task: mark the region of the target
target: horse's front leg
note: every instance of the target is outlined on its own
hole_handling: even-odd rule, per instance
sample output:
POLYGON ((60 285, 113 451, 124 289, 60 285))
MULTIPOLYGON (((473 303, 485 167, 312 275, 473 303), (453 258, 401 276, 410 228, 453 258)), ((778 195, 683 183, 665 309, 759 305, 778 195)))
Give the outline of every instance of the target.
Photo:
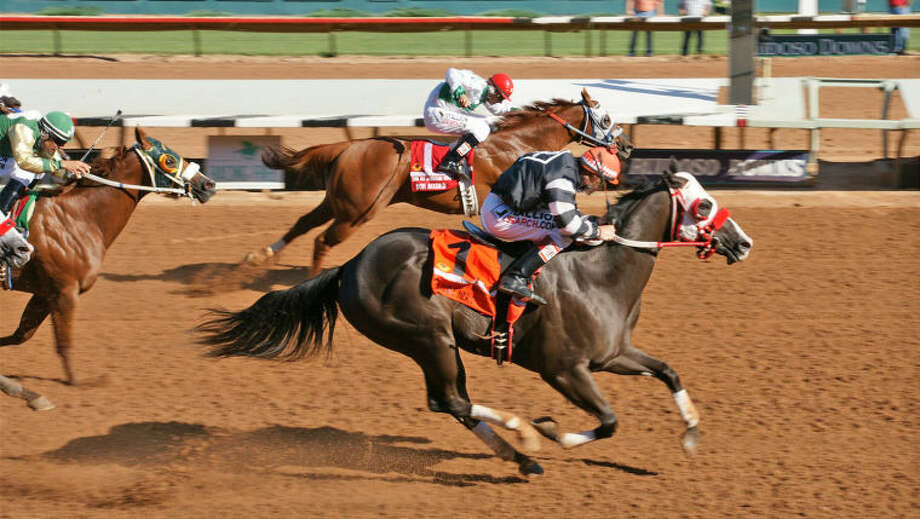
POLYGON ((558 443, 565 448, 572 448, 597 440, 610 437, 615 433, 617 426, 617 415, 604 399, 588 367, 586 361, 562 372, 542 374, 543 379, 575 405, 595 416, 601 423, 596 429, 577 433, 563 433, 559 432, 555 422, 550 417, 545 417, 534 420, 532 424, 541 434, 558 443))
POLYGON ((77 381, 72 365, 72 330, 76 306, 79 292, 75 284, 74 286, 65 288, 54 297, 51 309, 51 313, 55 338, 56 350, 61 359, 65 373, 66 382, 71 385, 76 385, 77 381))
POLYGON ((623 375, 636 375, 653 376, 664 382, 672 393, 681 415, 685 422, 687 427, 682 436, 682 446, 687 454, 691 455, 695 453, 700 440, 699 423, 699 414, 687 392, 683 387, 676 372, 664 362, 652 357, 633 346, 629 346, 618 356, 605 365, 601 370, 623 375))
POLYGON ((32 337, 38 328, 48 315, 50 311, 48 301, 44 296, 33 295, 27 304, 21 317, 19 325, 15 332, 8 336, 0 338, 0 346, 17 345, 24 343, 32 337))

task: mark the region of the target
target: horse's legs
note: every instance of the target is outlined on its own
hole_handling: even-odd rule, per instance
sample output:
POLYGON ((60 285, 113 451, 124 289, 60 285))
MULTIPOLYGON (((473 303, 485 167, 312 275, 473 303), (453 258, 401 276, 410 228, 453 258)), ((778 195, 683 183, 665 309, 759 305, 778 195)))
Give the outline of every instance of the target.
POLYGON ((613 373, 624 375, 638 375, 653 376, 664 382, 671 392, 687 427, 682 436, 682 446, 688 454, 694 454, 700 439, 700 435, 698 427, 699 419, 699 413, 682 385, 676 372, 664 362, 652 357, 633 346, 629 346, 618 356, 600 369, 613 373))
POLYGON ((51 312, 57 352, 61 359, 65 373, 67 384, 76 385, 77 381, 72 368, 72 327, 78 295, 77 287, 73 286, 60 291, 54 300, 51 308, 51 312))
POLYGON ((353 233, 361 223, 354 223, 347 221, 343 221, 336 219, 333 223, 317 236, 314 243, 313 260, 309 276, 315 276, 321 272, 324 258, 332 248, 346 239, 353 233))
POLYGON ((465 373, 458 348, 448 345, 445 338, 443 346, 438 346, 416 349, 412 357, 422 369, 425 377, 429 410, 449 413, 462 423, 495 452, 501 459, 517 463, 520 471, 524 474, 539 474, 544 471, 534 460, 516 450, 501 438, 484 422, 479 419, 492 421, 518 433, 526 448, 536 450, 539 446, 536 431, 526 422, 515 416, 477 405, 471 405, 467 394, 465 373))
POLYGON ((536 461, 515 449, 492 430, 486 422, 467 417, 457 419, 470 430, 482 441, 493 450, 500 459, 517 463, 520 471, 523 475, 538 474, 543 474, 543 469, 536 461))
POLYGON ((49 309, 48 300, 44 297, 33 295, 27 304, 24 310, 17 330, 12 334, 8 336, 0 338, 0 346, 15 345, 22 344, 31 338, 49 313, 49 309))
POLYGON ((586 364, 578 364, 567 371, 555 373, 542 374, 543 379, 575 405, 597 417, 602 424, 593 430, 580 433, 558 433, 555 422, 550 418, 546 417, 535 420, 533 424, 543 435, 557 442, 565 448, 571 448, 603 438, 611 437, 617 429, 617 417, 614 411, 605 401, 591 373, 586 364))
POLYGON ((17 382, 1 375, 0 376, 0 390, 8 395, 26 400, 28 406, 34 410, 50 410, 55 408, 54 404, 45 397, 26 388, 17 382))
POLYGON ((248 253, 243 262, 254 264, 261 264, 277 254, 295 239, 315 228, 329 221, 333 216, 331 208, 328 202, 328 198, 324 198, 320 205, 299 219, 279 241, 260 250, 248 253))

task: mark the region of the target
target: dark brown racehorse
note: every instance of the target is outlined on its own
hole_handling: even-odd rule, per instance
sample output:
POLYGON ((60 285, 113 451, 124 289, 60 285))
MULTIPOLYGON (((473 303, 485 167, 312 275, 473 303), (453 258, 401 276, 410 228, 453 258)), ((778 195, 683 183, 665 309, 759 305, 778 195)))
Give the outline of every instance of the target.
MULTIPOLYGON (((331 224, 315 238, 311 273, 318 273, 330 248, 344 241, 361 225, 373 218, 388 205, 403 202, 443 213, 463 214, 457 190, 438 192, 412 192, 409 179, 409 141, 395 138, 371 138, 353 141, 314 146, 298 152, 285 148, 268 148, 263 153, 263 162, 269 167, 312 177, 321 181, 327 194, 320 205, 299 219, 280 241, 266 248, 249 253, 244 261, 255 264, 263 263, 296 238, 331 220, 331 224)), ((584 137, 565 127, 563 121, 599 140, 607 139, 613 129, 612 119, 584 89, 579 102, 556 99, 550 102, 540 102, 504 116, 490 137, 475 149, 474 180, 478 198, 482 202, 500 174, 524 153, 540 150, 559 150, 574 141, 582 141, 584 137)), ((615 138, 620 154, 627 157, 633 146, 622 132, 615 138)))
POLYGON ((68 384, 77 383, 71 359, 73 345, 72 326, 79 295, 92 287, 100 274, 105 253, 124 228, 141 199, 149 192, 159 192, 174 195, 188 194, 204 204, 216 191, 214 182, 198 170, 198 164, 185 161, 182 157, 138 128, 135 133, 137 145, 116 150, 111 158, 99 158, 92 163, 92 172, 100 180, 83 179, 76 182, 72 188, 54 196, 38 197, 30 226, 29 238, 35 249, 33 259, 18 272, 14 272, 14 289, 33 294, 23 313, 18 327, 13 334, 0 338, 0 346, 19 345, 31 338, 48 315, 52 316, 57 353, 61 356, 68 384))
MULTIPOLYGON (((344 265, 325 271, 298 286, 266 294, 249 308, 238 312, 220 312, 198 329, 206 333, 201 341, 212 346, 211 355, 293 359, 331 350, 336 319, 340 310, 355 329, 378 344, 412 358, 423 371, 429 410, 451 414, 481 439, 502 458, 515 461, 523 473, 542 472, 537 462, 512 448, 484 422, 490 422, 520 433, 527 449, 534 447, 540 433, 568 449, 615 434, 618 419, 594 379, 592 372, 654 376, 669 387, 686 425, 682 440, 685 450, 692 454, 699 439, 698 414, 675 369, 640 350, 631 339, 639 317, 642 294, 658 258, 659 244, 680 238, 699 248, 702 259, 718 252, 731 264, 746 259, 754 243, 689 173, 668 171, 658 183, 627 193, 608 212, 607 219, 615 223, 620 242, 567 250, 547 264, 536 280, 536 290, 547 297, 548 304, 529 308, 514 326, 514 363, 534 372, 575 405, 594 416, 601 424, 589 432, 561 433, 550 417, 527 422, 511 414, 470 402, 460 350, 488 356, 491 319, 449 299, 431 293, 432 264, 429 229, 403 228, 380 236, 344 265)), ((650 323, 665 328, 673 323, 650 323)), ((688 303, 688 313, 697 309, 688 303)))

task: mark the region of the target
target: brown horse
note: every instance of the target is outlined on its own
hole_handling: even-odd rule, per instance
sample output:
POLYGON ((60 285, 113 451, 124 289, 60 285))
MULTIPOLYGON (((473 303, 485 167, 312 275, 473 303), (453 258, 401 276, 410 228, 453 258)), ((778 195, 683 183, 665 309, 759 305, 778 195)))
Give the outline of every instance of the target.
POLYGON ((17 329, 13 334, 0 338, 0 346, 17 345, 30 339, 48 315, 52 316, 57 352, 62 360, 68 384, 77 383, 72 366, 71 353, 73 345, 72 326, 79 295, 92 287, 100 274, 105 253, 123 229, 141 199, 149 192, 192 196, 203 204, 216 192, 214 182, 199 171, 197 164, 185 161, 182 157, 138 128, 135 132, 137 145, 116 150, 111 158, 99 158, 91 165, 95 178, 79 180, 71 189, 55 195, 38 198, 30 225, 30 239, 35 248, 33 259, 14 275, 14 289, 34 294, 26 306, 17 329))
MULTIPOLYGON (((285 148, 268 148, 263 153, 263 161, 268 167, 311 176, 322 181, 327 194, 319 206, 300 218, 279 242, 260 250, 249 253, 244 261, 253 264, 263 263, 296 238, 329 221, 334 222, 315 238, 311 274, 321 271, 324 257, 332 247, 347 239, 359 226, 370 220, 388 205, 401 202, 448 214, 459 214, 463 212, 459 196, 455 190, 436 192, 412 192, 409 178, 409 141, 395 138, 371 138, 314 146, 298 152, 285 148)), ((610 116, 582 89, 580 101, 574 102, 556 99, 550 102, 539 102, 498 119, 496 131, 475 150, 474 181, 478 199, 483 200, 500 174, 522 154, 539 150, 558 150, 570 143, 586 140, 609 141, 613 126, 610 116)), ((632 145, 621 131, 615 141, 624 159, 632 149, 632 145)))

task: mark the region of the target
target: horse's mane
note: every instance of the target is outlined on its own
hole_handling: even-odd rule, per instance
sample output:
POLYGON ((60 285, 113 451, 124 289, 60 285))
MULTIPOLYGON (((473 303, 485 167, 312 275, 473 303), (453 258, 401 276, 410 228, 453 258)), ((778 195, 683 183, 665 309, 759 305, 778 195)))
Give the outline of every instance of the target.
POLYGON ((579 103, 559 98, 555 98, 550 101, 538 101, 523 107, 519 110, 507 113, 496 120, 495 125, 495 132, 505 131, 529 124, 535 119, 544 115, 550 108, 557 107, 566 107, 575 105, 579 103))
POLYGON ((123 162, 127 155, 130 148, 126 147, 119 148, 113 147, 102 149, 99 153, 92 161, 90 165, 92 169, 92 174, 102 177, 108 177, 113 170, 123 162))
POLYGON ((649 195, 664 188, 664 183, 659 179, 646 179, 642 184, 625 193, 618 198, 617 202, 608 208, 605 220, 615 224, 618 228, 622 223, 622 219, 638 201, 644 199, 649 195))

